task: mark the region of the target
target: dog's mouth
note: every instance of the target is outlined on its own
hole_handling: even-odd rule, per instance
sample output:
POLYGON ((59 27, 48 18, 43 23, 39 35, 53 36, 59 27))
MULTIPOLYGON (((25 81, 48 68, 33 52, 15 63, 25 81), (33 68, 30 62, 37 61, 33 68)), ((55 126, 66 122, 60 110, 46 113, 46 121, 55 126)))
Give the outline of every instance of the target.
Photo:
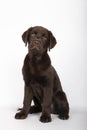
POLYGON ((39 49, 38 49, 34 47, 35 48, 30 49, 30 53, 34 56, 39 55, 37 54, 41 54, 40 53, 39 49))
POLYGON ((40 57, 42 54, 41 48, 34 47, 29 49, 29 53, 31 57, 40 57))

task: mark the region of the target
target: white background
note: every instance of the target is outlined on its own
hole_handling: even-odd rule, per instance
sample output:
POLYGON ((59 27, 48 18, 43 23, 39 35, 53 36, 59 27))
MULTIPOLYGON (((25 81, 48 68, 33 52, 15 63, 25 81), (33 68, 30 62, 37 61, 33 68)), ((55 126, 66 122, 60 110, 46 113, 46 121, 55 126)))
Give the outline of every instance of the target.
MULTIPOLYGON (((23 82, 21 70, 23 63, 24 58, 27 52, 27 48, 25 48, 24 44, 21 38, 22 33, 27 29, 32 26, 40 25, 45 27, 52 31, 57 40, 57 44, 54 49, 49 52, 53 65, 56 69, 60 77, 63 88, 67 95, 69 102, 71 110, 71 120, 68 120, 72 122, 72 119, 76 120, 78 119, 72 111, 73 109, 80 111, 86 110, 87 106, 87 100, 86 102, 87 96, 87 56, 86 58, 87 52, 87 41, 86 37, 87 31, 87 21, 86 16, 87 0, 0 0, 0 105, 2 109, 6 111, 7 107, 11 110, 7 112, 7 116, 10 120, 8 121, 14 120, 13 117, 16 111, 17 107, 22 106, 23 94, 23 88, 24 84, 23 82), (9 113, 13 113, 12 114, 10 119, 9 113)), ((82 125, 84 126, 87 124, 83 124, 83 120, 87 120, 84 115, 87 115, 87 113, 85 114, 79 113, 83 115, 78 115, 78 117, 81 117, 81 123, 77 123, 76 130, 80 124, 79 130, 82 129, 82 125)), ((5 115, 3 116, 4 111, 1 111, 3 126, 0 127, 4 130, 6 129, 4 122, 7 122, 5 115)), ((59 128, 63 129, 63 121, 61 125, 60 119, 54 123, 51 128, 56 128, 55 124, 58 123, 59 128)), ((21 129, 21 122, 16 122, 14 129, 21 129)), ((71 125, 77 122, 74 121, 73 123, 69 124, 64 124, 67 129, 69 125, 72 130, 71 125)), ((34 127, 32 128, 32 125, 28 126, 29 122, 26 127, 23 126, 23 128, 28 128, 34 129, 34 127)), ((39 115, 34 118, 34 123, 39 119, 39 115)), ((13 129, 12 125, 7 129, 13 129)), ((41 129, 40 125, 37 123, 40 126, 36 129, 41 129)), ((29 117, 26 122, 30 121, 29 117)), ((49 126, 45 128, 50 128, 49 126)), ((30 120, 33 122, 33 119, 30 120)))

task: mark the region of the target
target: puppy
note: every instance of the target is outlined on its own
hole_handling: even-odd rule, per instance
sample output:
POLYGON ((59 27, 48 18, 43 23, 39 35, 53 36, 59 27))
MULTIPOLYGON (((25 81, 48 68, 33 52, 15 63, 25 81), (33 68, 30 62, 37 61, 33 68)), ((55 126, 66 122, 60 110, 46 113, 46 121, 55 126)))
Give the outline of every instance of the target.
POLYGON ((47 53, 47 50, 49 50, 53 48, 56 44, 56 40, 52 33, 50 31, 43 27, 39 26, 35 26, 30 28, 26 31, 23 33, 22 38, 26 46, 28 45, 28 53, 25 58, 23 68, 22 70, 24 82, 25 84, 25 90, 24 97, 23 108, 19 110, 21 111, 18 113, 16 113, 15 118, 18 119, 24 119, 27 117, 28 113, 35 113, 42 112, 42 114, 40 118, 40 121, 45 123, 46 122, 50 122, 51 120, 51 113, 55 114, 59 114, 58 115, 59 118, 64 120, 69 118, 69 106, 66 95, 63 90, 61 84, 60 80, 54 68, 51 64, 51 61, 47 53), (31 106, 31 103, 33 99, 34 104, 35 105, 31 106))

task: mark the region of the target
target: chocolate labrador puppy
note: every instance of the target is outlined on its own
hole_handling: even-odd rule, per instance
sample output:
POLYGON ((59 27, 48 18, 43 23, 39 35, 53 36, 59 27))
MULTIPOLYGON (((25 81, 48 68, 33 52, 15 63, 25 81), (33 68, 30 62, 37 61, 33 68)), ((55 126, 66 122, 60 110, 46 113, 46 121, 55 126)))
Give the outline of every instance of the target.
POLYGON ((40 119, 41 122, 50 122, 51 120, 51 113, 60 115, 59 116, 59 118, 64 120, 69 118, 69 106, 66 95, 65 94, 62 88, 61 83, 57 74, 57 73, 52 65, 49 57, 47 53, 48 48, 49 50, 53 48, 56 44, 56 40, 52 33, 50 31, 43 27, 39 26, 35 26, 30 28, 26 31, 23 33, 22 38, 26 46, 27 46, 28 43, 28 53, 25 58, 23 67, 22 71, 25 84, 25 89, 23 107, 18 114, 17 112, 14 118, 19 119, 24 119, 27 117, 28 113, 33 113, 42 112, 40 119), (31 106, 31 103, 33 99, 34 104, 35 105, 31 106))

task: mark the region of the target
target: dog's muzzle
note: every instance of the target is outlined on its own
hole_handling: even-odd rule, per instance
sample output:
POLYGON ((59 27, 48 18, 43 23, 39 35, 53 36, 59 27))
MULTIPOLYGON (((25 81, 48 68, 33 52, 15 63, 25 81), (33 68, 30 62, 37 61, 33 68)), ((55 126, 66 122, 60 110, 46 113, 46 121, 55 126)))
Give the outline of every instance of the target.
POLYGON ((32 55, 37 55, 41 53, 42 48, 41 43, 37 41, 32 41, 34 42, 30 43, 29 50, 32 55))

